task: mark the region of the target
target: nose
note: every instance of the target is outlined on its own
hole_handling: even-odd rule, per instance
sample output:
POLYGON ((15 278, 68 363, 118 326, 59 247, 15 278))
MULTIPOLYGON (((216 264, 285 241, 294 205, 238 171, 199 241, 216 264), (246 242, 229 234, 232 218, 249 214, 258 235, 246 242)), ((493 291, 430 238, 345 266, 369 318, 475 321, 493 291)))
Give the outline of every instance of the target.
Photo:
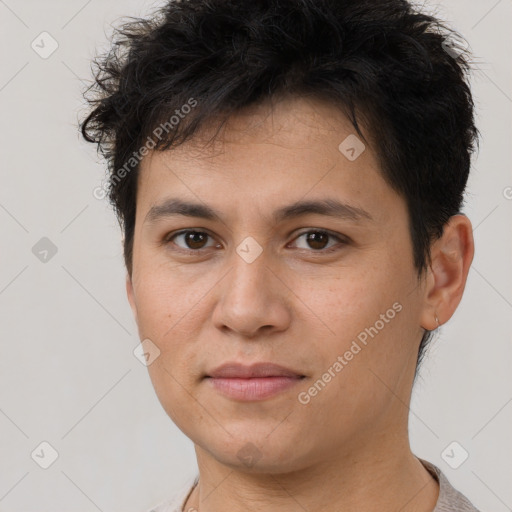
POLYGON ((217 297, 213 317, 214 324, 219 330, 235 333, 246 338, 255 338, 263 334, 267 335, 284 330, 289 326, 291 319, 291 308, 290 291, 279 277, 277 271, 269 267, 269 261, 264 252, 255 260, 249 263, 234 251, 229 263, 231 269, 225 277, 216 288, 217 297))

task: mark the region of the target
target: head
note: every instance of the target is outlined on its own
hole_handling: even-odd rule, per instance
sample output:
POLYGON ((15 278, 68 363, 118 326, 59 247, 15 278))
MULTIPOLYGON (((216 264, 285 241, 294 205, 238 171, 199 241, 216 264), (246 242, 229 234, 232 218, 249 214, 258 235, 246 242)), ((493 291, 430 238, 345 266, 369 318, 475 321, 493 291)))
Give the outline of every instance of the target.
POLYGON ((307 461, 325 459, 334 445, 354 447, 378 425, 406 428, 411 387, 433 330, 451 317, 461 298, 473 252, 470 222, 461 212, 472 152, 477 139, 471 94, 466 79, 467 53, 446 51, 448 40, 457 36, 433 17, 417 12, 405 0, 371 1, 308 0, 247 2, 190 0, 170 2, 148 19, 128 22, 115 34, 112 51, 97 60, 96 79, 88 96, 92 109, 80 127, 86 140, 97 143, 109 166, 108 194, 122 227, 128 296, 142 339, 149 339, 159 355, 148 368, 158 396, 167 413, 198 446, 229 464, 236 464, 240 448, 256 446, 263 471, 277 466, 297 469, 307 461), (209 378, 217 366, 228 361, 270 361, 290 368, 302 378, 293 389, 266 400, 243 402, 226 398, 211 388, 209 378))

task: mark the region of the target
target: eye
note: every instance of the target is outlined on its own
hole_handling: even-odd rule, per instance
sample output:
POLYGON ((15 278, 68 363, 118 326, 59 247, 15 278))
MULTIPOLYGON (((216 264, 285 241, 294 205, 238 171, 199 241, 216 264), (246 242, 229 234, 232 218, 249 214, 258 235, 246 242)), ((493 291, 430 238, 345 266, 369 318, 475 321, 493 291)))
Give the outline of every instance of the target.
POLYGON ((315 230, 311 230, 301 233, 295 240, 303 239, 306 245, 307 246, 297 247, 300 249, 312 249, 315 251, 331 252, 338 249, 335 244, 328 245, 329 239, 334 239, 343 245, 344 244, 348 243, 348 241, 328 231, 316 229, 315 230))
MULTIPOLYGON (((302 239, 302 245, 298 244, 298 249, 313 249, 313 252, 331 252, 340 248, 336 246, 347 244, 349 240, 325 230, 319 229, 311 229, 298 235, 294 241, 296 243, 302 239)), ((170 234, 164 239, 164 243, 172 243, 182 250, 190 252, 198 252, 204 249, 215 247, 221 247, 221 245, 215 242, 210 234, 204 231, 189 229, 170 234), (208 246, 208 239, 212 240, 208 246)))
POLYGON ((207 232, 194 230, 184 230, 166 237, 165 242, 172 242, 181 249, 195 252, 210 247, 216 247, 215 243, 209 246, 206 245, 207 240, 212 237, 207 232), (176 242, 181 240, 181 244, 176 242))

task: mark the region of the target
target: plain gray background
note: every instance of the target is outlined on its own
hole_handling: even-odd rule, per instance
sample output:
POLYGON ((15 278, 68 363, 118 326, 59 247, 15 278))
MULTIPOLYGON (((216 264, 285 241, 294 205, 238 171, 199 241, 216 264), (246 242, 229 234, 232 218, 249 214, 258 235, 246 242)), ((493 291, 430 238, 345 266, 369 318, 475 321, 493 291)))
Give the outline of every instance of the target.
MULTIPOLYGON (((196 473, 193 445, 170 421, 157 400, 145 368, 132 353, 138 342, 137 331, 125 294, 121 234, 107 202, 93 197, 93 189, 101 184, 106 170, 93 145, 80 141, 76 122, 83 114, 82 89, 90 78, 90 60, 106 46, 110 27, 120 16, 143 16, 155 3, 138 0, 0 1, 1 66, 0 70, 1 148, 0 224, 1 228, 0 271, 1 356, 0 361, 0 512, 55 511, 91 511, 140 512, 175 493, 196 473), (47 441, 59 455, 47 470, 39 466, 51 460, 51 449, 40 442, 47 441), (51 50, 52 38, 59 46, 47 59, 39 54, 51 50), (47 237, 58 252, 42 253, 48 245, 47 237), (39 53, 30 47, 35 39, 39 53)), ((511 131, 512 83, 512 0, 445 0, 437 4, 437 13, 466 37, 478 63, 472 79, 478 126, 482 134, 481 147, 474 161, 464 213, 473 221, 476 253, 463 300, 453 318, 439 330, 414 390, 409 426, 414 453, 440 466, 454 486, 470 498, 482 512, 512 511, 512 438, 512 343, 512 221, 511 131), (470 455, 457 469, 452 469, 441 455, 454 440, 470 455)))

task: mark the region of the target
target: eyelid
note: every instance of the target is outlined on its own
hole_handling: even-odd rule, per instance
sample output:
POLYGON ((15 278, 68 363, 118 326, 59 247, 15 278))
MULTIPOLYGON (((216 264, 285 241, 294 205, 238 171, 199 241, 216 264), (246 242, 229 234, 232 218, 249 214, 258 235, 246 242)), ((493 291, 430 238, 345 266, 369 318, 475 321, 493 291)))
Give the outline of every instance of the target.
POLYGON ((301 228, 301 229, 295 236, 297 237, 302 235, 306 233, 314 232, 318 232, 325 233, 335 238, 337 238, 342 241, 346 240, 347 242, 349 239, 349 237, 340 233, 335 232, 325 228, 316 227, 312 226, 313 227, 301 228))

